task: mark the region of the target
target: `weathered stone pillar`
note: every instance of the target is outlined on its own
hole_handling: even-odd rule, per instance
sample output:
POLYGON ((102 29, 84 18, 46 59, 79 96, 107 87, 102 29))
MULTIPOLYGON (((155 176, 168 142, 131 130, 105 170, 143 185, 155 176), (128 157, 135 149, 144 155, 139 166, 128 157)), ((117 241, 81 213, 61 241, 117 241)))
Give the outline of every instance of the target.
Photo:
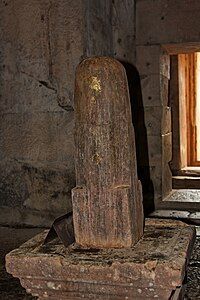
POLYGON ((78 67, 76 72, 75 95, 75 143, 76 151, 75 155, 76 167, 76 188, 72 190, 73 213, 76 242, 83 247, 106 248, 114 248, 131 247, 140 239, 143 233, 143 219, 142 196, 141 186, 137 177, 136 156, 134 134, 132 123, 130 103, 127 81, 124 67, 117 61, 111 58, 105 57, 85 59, 78 67))
POLYGON ((131 115, 127 83, 124 69, 120 63, 113 59, 102 57, 89 59, 82 62, 77 69, 75 93, 75 116, 76 172, 77 186, 73 190, 73 214, 76 243, 74 245, 71 227, 67 228, 60 223, 59 230, 70 235, 70 243, 64 246, 57 240, 45 243, 47 231, 43 232, 6 256, 6 268, 9 273, 18 278, 27 291, 41 300, 70 299, 92 299, 99 300, 106 299, 115 300, 136 299, 140 300, 147 299, 180 299, 184 290, 185 272, 195 238, 195 228, 176 221, 162 220, 146 220, 144 236, 140 239, 143 233, 143 219, 141 189, 137 178, 134 135, 131 119, 131 115))

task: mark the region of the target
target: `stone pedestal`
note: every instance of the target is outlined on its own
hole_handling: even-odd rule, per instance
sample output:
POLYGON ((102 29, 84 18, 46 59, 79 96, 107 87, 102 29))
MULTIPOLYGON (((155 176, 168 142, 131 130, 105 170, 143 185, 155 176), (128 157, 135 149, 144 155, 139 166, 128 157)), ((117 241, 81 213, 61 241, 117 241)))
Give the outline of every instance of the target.
POLYGON ((178 221, 158 220, 150 219, 146 221, 144 235, 142 239, 133 247, 128 249, 88 249, 84 250, 74 244, 66 248, 61 244, 55 241, 47 245, 43 246, 43 242, 46 235, 46 231, 27 242, 17 249, 8 254, 6 258, 7 267, 7 271, 16 277, 19 277, 22 285, 27 291, 33 295, 38 296, 40 300, 45 299, 56 300, 66 299, 70 300, 81 299, 105 300, 146 299, 156 299, 160 300, 171 299, 181 299, 183 291, 187 265, 195 238, 195 228, 178 221))
MULTIPOLYGON (((127 80, 125 70, 121 64, 113 59, 105 57, 85 59, 77 68, 75 87, 75 144, 76 186, 72 191, 74 236, 70 238, 72 244, 65 246, 55 241, 44 245, 45 233, 41 234, 6 256, 7 270, 15 276, 20 278, 22 284, 26 290, 42 299, 60 300, 65 299, 123 300, 128 299, 176 299, 180 298, 188 259, 190 255, 195 235, 194 228, 186 226, 179 222, 161 221, 147 221, 143 237, 144 218, 143 214, 141 185, 137 175, 135 142, 127 80)), ((68 230, 64 225, 62 216, 54 225, 65 238, 68 231, 73 236, 73 230, 68 230)))

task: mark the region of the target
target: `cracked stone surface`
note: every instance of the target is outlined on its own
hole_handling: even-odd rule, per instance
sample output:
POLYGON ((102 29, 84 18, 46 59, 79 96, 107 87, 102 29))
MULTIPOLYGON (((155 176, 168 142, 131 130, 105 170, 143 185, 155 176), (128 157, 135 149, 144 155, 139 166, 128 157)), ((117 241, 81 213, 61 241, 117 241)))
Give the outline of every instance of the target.
POLYGON ((6 260, 6 269, 15 276, 21 278, 21 284, 34 295, 39 295, 40 299, 47 297, 50 299, 71 299, 83 297, 87 299, 102 299, 102 295, 105 299, 122 300, 127 298, 144 299, 153 299, 156 297, 159 299, 169 299, 171 294, 180 286, 182 286, 185 271, 185 259, 190 257, 191 253, 191 247, 194 241, 194 229, 181 222, 165 220, 146 219, 146 223, 144 236, 133 248, 125 249, 96 249, 86 251, 72 244, 68 248, 64 248, 62 244, 55 242, 42 246, 42 242, 46 234, 45 231, 32 239, 7 255, 6 260))
MULTIPOLYGON (((14 278, 6 272, 4 262, 5 264, 4 258, 6 253, 17 247, 25 241, 31 238, 36 234, 42 230, 40 229, 33 229, 27 228, 19 229, 4 227, 0 227, 0 240, 1 244, 0 251, 0 300, 36 300, 37 298, 30 295, 26 293, 25 289, 22 288, 18 279, 14 278)), ((196 242, 193 251, 192 256, 190 260, 188 271, 188 283, 186 293, 185 300, 193 300, 200 299, 200 236, 197 236, 196 242)), ((200 234, 200 230, 196 232, 200 234)))

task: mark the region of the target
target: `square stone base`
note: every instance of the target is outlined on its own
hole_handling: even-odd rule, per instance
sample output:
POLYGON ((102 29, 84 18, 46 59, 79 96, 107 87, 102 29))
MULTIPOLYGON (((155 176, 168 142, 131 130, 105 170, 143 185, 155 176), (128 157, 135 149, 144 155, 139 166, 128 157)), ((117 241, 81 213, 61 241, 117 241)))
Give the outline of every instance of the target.
POLYGON ((171 299, 181 299, 188 260, 191 253, 195 238, 195 228, 178 221, 160 220, 150 219, 146 220, 144 236, 132 249, 107 249, 109 250, 92 249, 82 250, 74 244, 66 248, 57 241, 52 242, 44 246, 42 244, 47 233, 46 231, 38 235, 24 244, 19 248, 9 253, 6 257, 6 265, 7 271, 15 277, 20 278, 22 286, 26 288, 27 292, 42 299, 60 300, 65 299, 71 300, 80 299, 108 300, 143 299, 156 299, 160 300, 171 299))

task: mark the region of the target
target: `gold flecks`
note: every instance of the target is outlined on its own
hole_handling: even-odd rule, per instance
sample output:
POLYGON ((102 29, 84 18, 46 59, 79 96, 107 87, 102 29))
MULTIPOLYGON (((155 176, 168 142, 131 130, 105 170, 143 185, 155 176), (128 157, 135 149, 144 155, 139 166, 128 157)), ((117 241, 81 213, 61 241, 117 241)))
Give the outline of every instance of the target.
POLYGON ((96 77, 94 76, 92 76, 90 80, 91 80, 90 83, 90 88, 95 91, 98 92, 102 91, 101 90, 100 80, 96 77))
POLYGON ((92 160, 94 162, 98 165, 101 161, 101 158, 99 154, 97 153, 93 155, 92 160))
POLYGON ((96 101, 95 97, 91 97, 91 102, 95 104, 96 102, 96 101))

